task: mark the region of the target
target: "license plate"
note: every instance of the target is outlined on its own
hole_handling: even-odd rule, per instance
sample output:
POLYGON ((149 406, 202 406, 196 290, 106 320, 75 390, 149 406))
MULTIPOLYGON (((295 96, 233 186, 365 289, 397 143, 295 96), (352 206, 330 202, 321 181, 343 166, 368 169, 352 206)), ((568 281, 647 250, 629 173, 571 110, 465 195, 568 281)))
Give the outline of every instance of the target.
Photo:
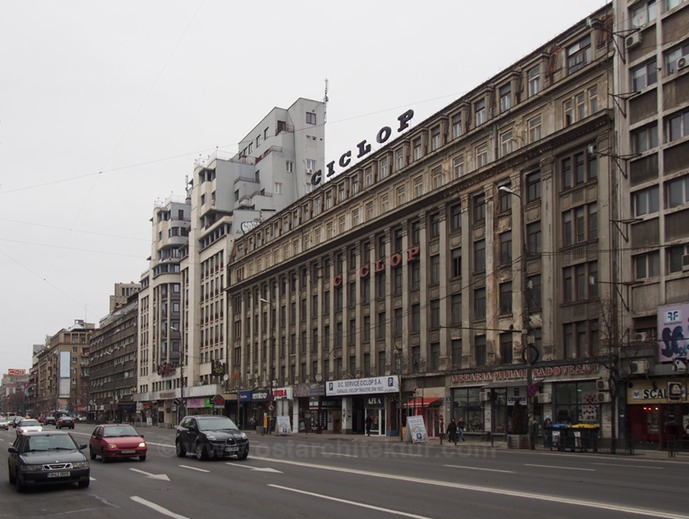
POLYGON ((121 453, 124 454, 135 454, 136 451, 134 450, 122 450, 121 453))
POLYGON ((48 478, 62 478, 71 476, 69 471, 60 471, 58 472, 54 472, 48 473, 48 478))
POLYGON ((238 447, 234 446, 235 447, 226 447, 225 450, 227 452, 236 452, 238 451, 238 447))

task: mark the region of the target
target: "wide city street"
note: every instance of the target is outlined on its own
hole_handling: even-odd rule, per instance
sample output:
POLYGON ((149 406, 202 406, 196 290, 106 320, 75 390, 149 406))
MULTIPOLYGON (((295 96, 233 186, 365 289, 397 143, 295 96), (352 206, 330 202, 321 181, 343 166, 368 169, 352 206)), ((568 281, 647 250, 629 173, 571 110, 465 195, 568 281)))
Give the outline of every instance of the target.
MULTIPOLYGON (((174 430, 150 427, 139 427, 150 447, 145 463, 134 459, 103 464, 100 460, 91 462, 91 483, 88 489, 58 487, 18 493, 4 475, 0 497, 0 517, 147 518, 273 517, 290 518, 318 517, 339 518, 396 516, 422 518, 470 517, 475 518, 601 518, 644 517, 689 519, 689 494, 686 490, 689 459, 685 454, 671 460, 663 453, 611 454, 552 452, 541 447, 533 451, 508 449, 472 440, 456 445, 434 442, 416 445, 379 437, 323 435, 260 436, 250 431, 251 451, 247 460, 198 460, 194 457, 177 458, 174 449, 174 430)), ((94 426, 80 422, 72 432, 79 443, 86 443, 94 426)), ((0 446, 6 450, 11 445, 16 431, 0 431, 0 446)))

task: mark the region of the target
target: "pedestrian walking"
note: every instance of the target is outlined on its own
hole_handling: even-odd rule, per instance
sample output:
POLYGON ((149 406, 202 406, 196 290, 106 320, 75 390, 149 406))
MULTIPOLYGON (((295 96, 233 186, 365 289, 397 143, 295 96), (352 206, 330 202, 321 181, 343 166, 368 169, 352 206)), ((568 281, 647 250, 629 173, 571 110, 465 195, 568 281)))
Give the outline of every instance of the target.
POLYGON ((454 418, 452 418, 447 427, 448 440, 456 445, 457 443, 457 437, 458 427, 456 422, 454 418))
POLYGON ((552 422, 551 417, 547 416, 544 421, 542 427, 543 436, 544 440, 544 448, 550 448, 552 451, 552 422))
POLYGON ((365 431, 367 436, 370 436, 371 429, 373 421, 372 417, 369 415, 368 414, 365 420, 365 431))
POLYGON ((460 417, 457 427, 458 431, 459 438, 463 441, 465 441, 464 431, 465 427, 465 421, 463 417, 460 417))
POLYGON ((675 457, 677 450, 677 444, 678 440, 681 436, 681 430, 679 424, 675 420, 675 415, 671 413, 668 417, 668 420, 665 425, 665 430, 667 449, 669 457, 675 457))
POLYGON ((308 436, 309 431, 311 427, 311 414, 308 410, 304 415, 304 422, 305 432, 308 436))

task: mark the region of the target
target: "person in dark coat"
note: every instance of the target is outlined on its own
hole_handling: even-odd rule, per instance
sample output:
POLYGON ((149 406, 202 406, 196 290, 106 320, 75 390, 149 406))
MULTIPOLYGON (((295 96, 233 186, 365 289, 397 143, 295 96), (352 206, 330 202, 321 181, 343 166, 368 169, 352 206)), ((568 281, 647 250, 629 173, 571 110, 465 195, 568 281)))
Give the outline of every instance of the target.
POLYGON ((373 421, 372 417, 369 415, 368 414, 365 420, 365 427, 366 435, 369 436, 370 436, 371 429, 373 421))
POLYGON ((463 417, 460 417, 457 427, 458 431, 459 438, 463 441, 465 441, 464 431, 465 427, 465 421, 463 417))
POLYGON ((454 418, 452 418, 447 427, 448 440, 456 445, 457 443, 457 435, 458 427, 456 422, 454 418))

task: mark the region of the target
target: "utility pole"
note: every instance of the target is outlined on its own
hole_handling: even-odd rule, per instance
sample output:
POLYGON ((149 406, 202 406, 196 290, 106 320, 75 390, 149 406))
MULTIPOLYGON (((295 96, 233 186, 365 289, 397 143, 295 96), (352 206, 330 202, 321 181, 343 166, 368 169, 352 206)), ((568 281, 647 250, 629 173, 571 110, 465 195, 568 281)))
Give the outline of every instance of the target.
POLYGON ((507 186, 500 186, 497 190, 516 197, 519 201, 520 217, 520 235, 522 248, 520 265, 521 275, 522 307, 522 320, 521 333, 522 355, 526 365, 527 432, 529 449, 535 449, 534 424, 535 418, 534 414, 533 387, 533 365, 537 360, 533 353, 534 346, 529 343, 531 327, 530 314, 530 305, 528 289, 527 257, 528 253, 528 248, 526 240, 525 204, 521 195, 507 186))

